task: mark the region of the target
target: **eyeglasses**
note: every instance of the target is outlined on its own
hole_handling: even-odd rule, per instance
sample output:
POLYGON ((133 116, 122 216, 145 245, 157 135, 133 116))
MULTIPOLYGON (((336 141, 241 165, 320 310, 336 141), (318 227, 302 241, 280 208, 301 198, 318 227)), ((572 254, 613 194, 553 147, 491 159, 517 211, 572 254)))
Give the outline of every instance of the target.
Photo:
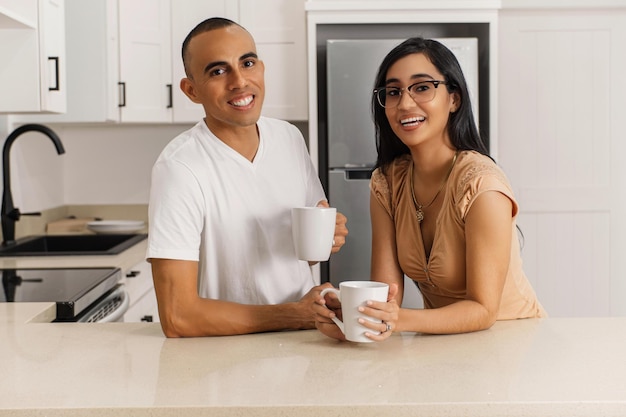
POLYGON ((423 103, 428 102, 434 99, 436 92, 436 88, 441 84, 446 84, 446 81, 434 80, 428 80, 415 83, 405 88, 391 87, 384 87, 373 90, 378 102, 383 108, 393 108, 399 105, 403 91, 407 91, 410 97, 417 103, 423 103))

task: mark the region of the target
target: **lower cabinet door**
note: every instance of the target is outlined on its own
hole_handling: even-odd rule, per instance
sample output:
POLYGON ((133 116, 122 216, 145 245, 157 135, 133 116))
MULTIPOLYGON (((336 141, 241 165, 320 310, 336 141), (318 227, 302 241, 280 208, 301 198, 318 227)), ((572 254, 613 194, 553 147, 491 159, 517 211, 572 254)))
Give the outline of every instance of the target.
POLYGON ((135 302, 131 301, 132 304, 124 316, 124 322, 132 323, 133 322, 159 322, 158 307, 154 288, 151 288, 148 292, 135 302))

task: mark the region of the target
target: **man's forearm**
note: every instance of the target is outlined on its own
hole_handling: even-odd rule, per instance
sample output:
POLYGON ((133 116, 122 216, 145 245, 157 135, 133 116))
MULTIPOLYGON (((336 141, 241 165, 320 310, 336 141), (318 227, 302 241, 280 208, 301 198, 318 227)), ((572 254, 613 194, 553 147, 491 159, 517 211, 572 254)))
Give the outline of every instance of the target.
POLYGON ((285 330, 314 329, 313 315, 297 302, 277 305, 246 305, 216 300, 198 299, 196 301, 174 311, 163 311, 161 315, 161 321, 164 332, 167 337, 221 336, 285 330))

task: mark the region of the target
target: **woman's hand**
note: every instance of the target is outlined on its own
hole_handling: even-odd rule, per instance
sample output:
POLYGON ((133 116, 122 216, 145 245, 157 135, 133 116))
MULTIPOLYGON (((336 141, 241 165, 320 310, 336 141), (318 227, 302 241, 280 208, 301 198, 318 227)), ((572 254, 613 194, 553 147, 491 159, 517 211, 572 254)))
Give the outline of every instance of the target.
POLYGON ((383 322, 375 322, 362 318, 358 319, 360 324, 372 330, 374 332, 366 332, 365 335, 369 338, 375 341, 382 341, 388 339, 397 327, 400 309, 395 298, 398 291, 398 284, 391 284, 389 290, 387 302, 368 301, 365 306, 358 307, 360 312, 375 319, 381 320, 383 322))
MULTIPOLYGON (((358 320, 362 325, 372 330, 374 332, 367 332, 366 336, 375 341, 382 341, 387 339, 397 327, 399 312, 399 307, 395 298, 398 292, 398 288, 397 284, 391 284, 387 302, 381 302, 369 301, 366 306, 359 307, 359 311, 366 315, 376 319, 382 320, 382 323, 363 319, 358 320)), ((335 294, 329 293, 324 297, 319 297, 313 307, 314 311, 315 325, 318 330, 327 336, 335 339, 345 341, 345 336, 331 318, 336 317, 342 320, 341 309, 341 305, 335 294)))

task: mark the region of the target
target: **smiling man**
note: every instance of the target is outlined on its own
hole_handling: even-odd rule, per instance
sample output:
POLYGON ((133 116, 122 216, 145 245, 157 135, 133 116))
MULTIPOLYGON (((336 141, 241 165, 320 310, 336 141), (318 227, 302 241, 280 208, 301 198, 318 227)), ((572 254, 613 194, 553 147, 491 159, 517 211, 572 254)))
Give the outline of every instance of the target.
MULTIPOLYGON (((164 149, 153 167, 149 214, 149 240, 147 258, 151 262, 162 328, 167 337, 227 335, 314 327, 312 306, 323 287, 314 280, 308 263, 297 259, 292 241, 290 209, 294 207, 328 204, 301 134, 294 126, 286 122, 260 116, 264 97, 264 64, 258 57, 253 37, 238 24, 224 18, 211 18, 202 22, 191 31, 183 43, 182 55, 187 77, 181 80, 180 87, 190 100, 203 106, 206 117, 192 128, 172 140, 164 149)), ((344 243, 347 232, 345 215, 337 214, 333 252, 337 252, 344 243)))

